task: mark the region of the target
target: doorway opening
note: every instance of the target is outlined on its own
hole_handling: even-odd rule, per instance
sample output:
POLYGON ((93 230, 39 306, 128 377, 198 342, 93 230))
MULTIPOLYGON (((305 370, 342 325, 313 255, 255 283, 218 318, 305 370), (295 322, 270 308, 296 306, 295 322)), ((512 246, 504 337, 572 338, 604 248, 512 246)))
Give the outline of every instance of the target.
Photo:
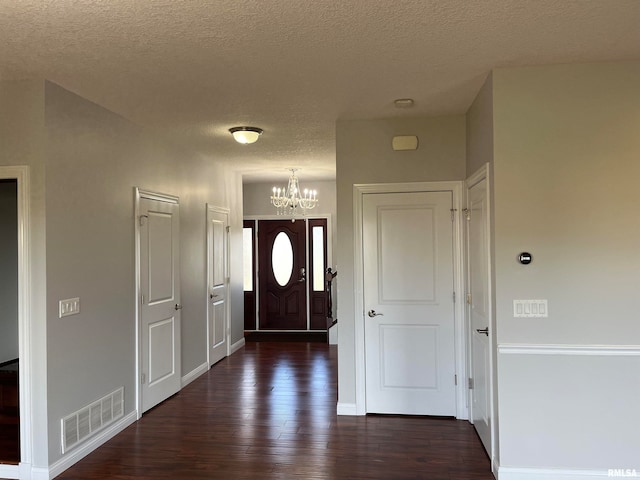
POLYGON ((326 271, 331 259, 327 218, 305 218, 293 222, 289 219, 275 219, 245 220, 243 225, 244 261, 245 332, 327 334, 328 301, 326 278, 326 271))
POLYGON ((16 465, 21 461, 20 442, 19 373, 19 349, 18 263, 18 180, 10 178, 0 178, 0 304, 4 308, 0 319, 0 463, 16 465))

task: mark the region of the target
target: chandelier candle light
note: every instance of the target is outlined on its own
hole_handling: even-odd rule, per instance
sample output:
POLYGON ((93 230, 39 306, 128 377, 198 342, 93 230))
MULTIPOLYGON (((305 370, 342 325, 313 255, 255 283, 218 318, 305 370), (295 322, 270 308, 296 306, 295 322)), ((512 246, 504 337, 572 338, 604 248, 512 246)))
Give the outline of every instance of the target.
POLYGON ((307 210, 314 208, 318 202, 316 190, 310 190, 306 189, 301 192, 296 174, 297 169, 290 169, 291 175, 288 181, 288 185, 286 189, 277 187, 273 187, 271 198, 271 202, 277 209, 278 215, 291 215, 294 223, 296 214, 300 211, 303 216, 306 215, 307 210))

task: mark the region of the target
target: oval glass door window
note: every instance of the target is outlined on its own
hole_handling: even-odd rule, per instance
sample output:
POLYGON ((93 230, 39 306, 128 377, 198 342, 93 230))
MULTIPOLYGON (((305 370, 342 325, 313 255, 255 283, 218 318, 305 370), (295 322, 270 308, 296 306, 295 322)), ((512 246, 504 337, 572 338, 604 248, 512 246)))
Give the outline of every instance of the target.
POLYGON ((286 286, 290 281, 293 270, 293 246, 289 237, 285 232, 279 232, 274 241, 272 249, 272 267, 275 278, 277 282, 280 286, 286 286))

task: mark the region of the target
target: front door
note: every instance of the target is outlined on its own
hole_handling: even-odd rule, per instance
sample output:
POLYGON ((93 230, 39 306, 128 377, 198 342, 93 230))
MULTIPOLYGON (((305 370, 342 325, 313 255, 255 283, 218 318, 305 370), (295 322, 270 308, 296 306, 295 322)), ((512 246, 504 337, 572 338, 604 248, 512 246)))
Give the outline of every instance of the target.
POLYGON ((228 259, 227 255, 228 249, 227 233, 228 221, 228 211, 209 206, 207 211, 208 265, 208 324, 209 365, 213 365, 227 356, 228 342, 227 300, 228 259))
POLYGON ((177 198, 141 193, 139 201, 139 260, 140 309, 141 387, 140 391, 142 413, 179 391, 181 384, 180 352, 181 345, 180 334, 181 330, 179 264, 179 207, 177 198))
POLYGON ((259 280, 259 330, 307 330, 306 235, 306 223, 302 220, 264 220, 258 222, 259 280))
POLYGON ((467 216, 468 221, 467 236, 469 288, 467 300, 469 312, 471 329, 471 373, 472 379, 471 402, 471 419, 487 452, 491 455, 491 431, 490 376, 491 372, 490 357, 490 334, 489 330, 490 320, 489 263, 489 256, 487 182, 486 178, 471 186, 468 191, 467 216))
POLYGON ((455 385, 453 271, 453 224, 451 216, 452 191, 364 194, 363 199, 363 237, 365 328, 366 410, 370 413, 454 416, 456 412, 455 385))

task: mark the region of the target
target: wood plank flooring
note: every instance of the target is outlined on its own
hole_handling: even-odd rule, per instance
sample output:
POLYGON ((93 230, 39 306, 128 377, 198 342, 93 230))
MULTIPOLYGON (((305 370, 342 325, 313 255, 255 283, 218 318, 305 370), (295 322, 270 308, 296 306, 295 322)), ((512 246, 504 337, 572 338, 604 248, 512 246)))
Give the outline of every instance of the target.
POLYGON ((9 414, 0 413, 0 464, 12 464, 17 465, 20 460, 20 442, 19 421, 19 417, 17 413, 9 414))
POLYGON ((0 364, 0 464, 18 464, 20 460, 20 437, 19 426, 20 422, 19 415, 19 387, 18 383, 19 369, 19 363, 17 359, 0 364))
POLYGON ((373 479, 492 480, 489 461, 471 425, 466 422, 440 418, 388 416, 345 417, 336 415, 337 369, 337 347, 319 343, 285 342, 250 342, 241 350, 219 363, 176 395, 146 414, 141 419, 58 477, 65 480, 118 479, 373 479))

